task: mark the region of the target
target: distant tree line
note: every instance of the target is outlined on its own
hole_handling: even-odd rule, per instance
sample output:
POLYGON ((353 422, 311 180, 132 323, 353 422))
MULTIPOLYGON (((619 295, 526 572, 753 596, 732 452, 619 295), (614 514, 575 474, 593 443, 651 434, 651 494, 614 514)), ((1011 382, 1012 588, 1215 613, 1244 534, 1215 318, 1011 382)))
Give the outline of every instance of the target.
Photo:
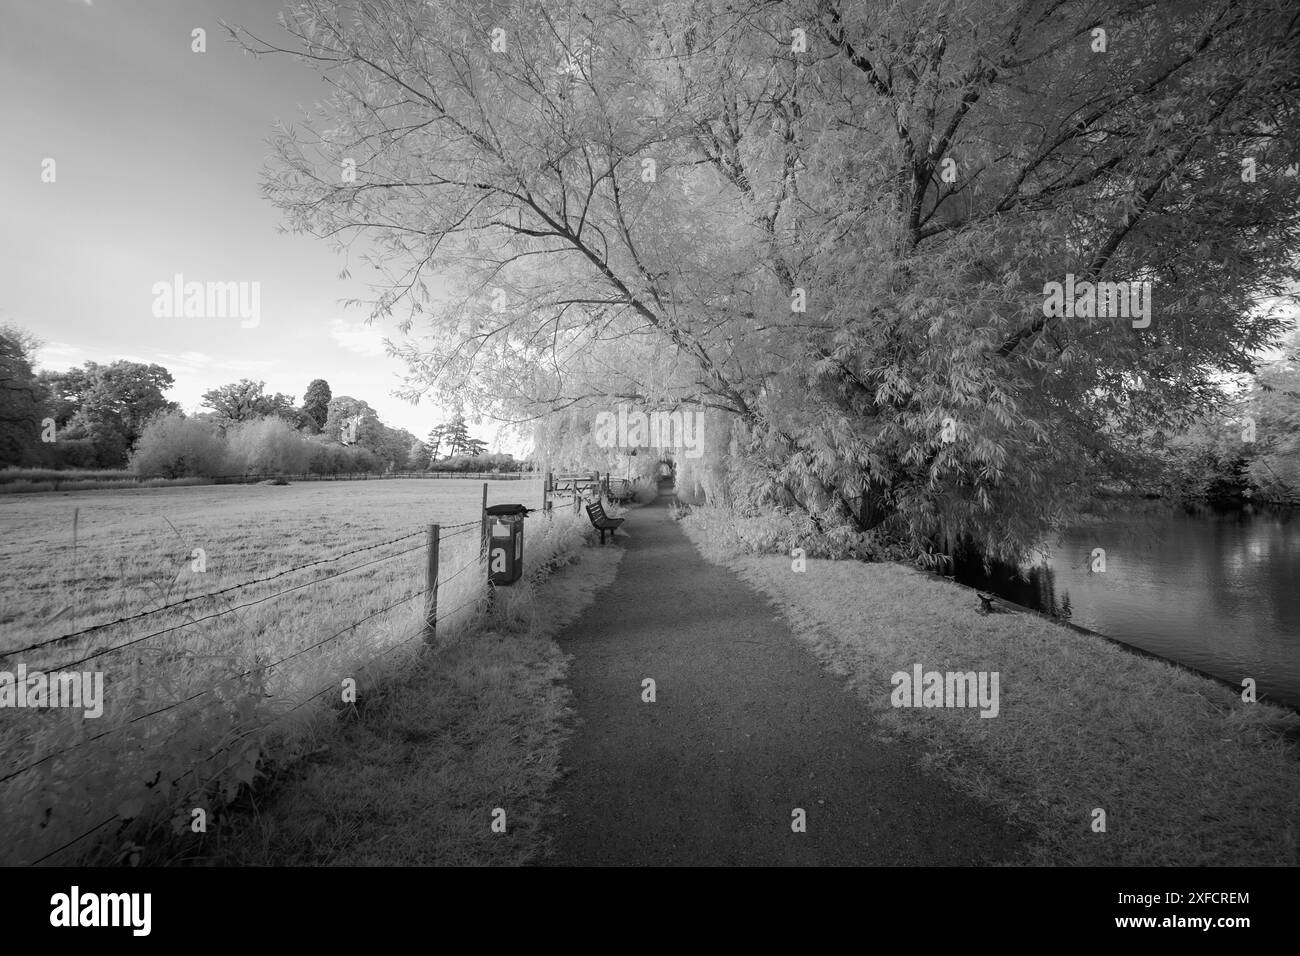
POLYGON ((26 329, 0 325, 0 467, 129 468, 141 476, 172 478, 241 474, 306 473, 329 474, 423 470, 514 471, 523 466, 509 454, 486 455, 487 443, 470 435, 462 414, 431 430, 427 444, 408 431, 386 425, 364 400, 334 395, 325 379, 310 381, 300 406, 292 395, 266 392, 265 382, 246 379, 204 392, 202 405, 207 411, 189 416, 163 395, 175 382, 164 366, 123 360, 107 364, 92 362, 61 372, 35 369, 35 353, 41 343, 26 329))
POLYGON ((1154 488, 1162 494, 1184 501, 1198 500, 1224 504, 1252 501, 1300 503, 1300 334, 1292 334, 1281 357, 1261 365, 1228 400, 1224 414, 1198 417, 1164 441, 1154 441, 1165 467, 1151 471, 1162 479, 1154 488))

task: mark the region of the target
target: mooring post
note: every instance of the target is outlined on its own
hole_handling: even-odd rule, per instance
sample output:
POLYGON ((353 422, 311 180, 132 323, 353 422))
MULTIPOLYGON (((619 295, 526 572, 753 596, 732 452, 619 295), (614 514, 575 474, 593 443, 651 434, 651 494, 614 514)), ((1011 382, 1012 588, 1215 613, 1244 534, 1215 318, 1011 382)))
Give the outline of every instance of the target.
POLYGON ((424 641, 430 645, 434 642, 436 634, 437 604, 437 593, 439 569, 440 527, 437 523, 430 525, 428 536, 426 578, 426 587, 424 641))

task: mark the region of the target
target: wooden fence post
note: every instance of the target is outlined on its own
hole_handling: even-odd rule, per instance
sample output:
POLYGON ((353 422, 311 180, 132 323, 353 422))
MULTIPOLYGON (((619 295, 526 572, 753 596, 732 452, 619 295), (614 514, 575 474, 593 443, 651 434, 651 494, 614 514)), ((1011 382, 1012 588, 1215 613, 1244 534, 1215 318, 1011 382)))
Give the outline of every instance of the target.
POLYGON ((440 527, 437 523, 430 525, 428 536, 426 576, 426 587, 424 639, 425 643, 433 644, 436 634, 437 606, 437 593, 439 570, 440 527))
POLYGON ((487 510, 488 484, 483 482, 481 517, 481 555, 482 559, 486 559, 488 552, 488 519, 487 510))

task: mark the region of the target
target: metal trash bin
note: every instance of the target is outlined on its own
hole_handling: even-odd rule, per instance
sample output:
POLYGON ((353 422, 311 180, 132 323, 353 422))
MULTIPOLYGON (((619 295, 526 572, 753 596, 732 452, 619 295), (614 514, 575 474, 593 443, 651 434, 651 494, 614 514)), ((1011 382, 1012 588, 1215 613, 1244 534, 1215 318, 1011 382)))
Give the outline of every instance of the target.
POLYGON ((529 510, 523 504, 500 504, 486 508, 489 524, 488 579, 491 584, 499 586, 512 584, 522 576, 522 547, 524 519, 529 510))

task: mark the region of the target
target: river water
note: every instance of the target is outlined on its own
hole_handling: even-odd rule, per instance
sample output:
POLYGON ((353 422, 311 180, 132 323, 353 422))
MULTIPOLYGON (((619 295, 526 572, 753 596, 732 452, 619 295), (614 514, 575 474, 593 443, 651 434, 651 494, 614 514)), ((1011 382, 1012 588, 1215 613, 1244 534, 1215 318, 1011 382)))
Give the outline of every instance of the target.
POLYGON ((1064 616, 1075 623, 1136 647, 1226 679, 1239 687, 1244 677, 1255 678, 1258 694, 1300 708, 1300 512, 1279 510, 1229 511, 1204 510, 1191 514, 1135 508, 1132 512, 1066 531, 1053 542, 1025 582, 1014 579, 1014 569, 1004 566, 985 574, 977 561, 958 561, 956 575, 960 582, 992 589, 1011 601, 1064 616), (1104 550, 1104 571, 1097 559, 1096 549, 1104 550))

